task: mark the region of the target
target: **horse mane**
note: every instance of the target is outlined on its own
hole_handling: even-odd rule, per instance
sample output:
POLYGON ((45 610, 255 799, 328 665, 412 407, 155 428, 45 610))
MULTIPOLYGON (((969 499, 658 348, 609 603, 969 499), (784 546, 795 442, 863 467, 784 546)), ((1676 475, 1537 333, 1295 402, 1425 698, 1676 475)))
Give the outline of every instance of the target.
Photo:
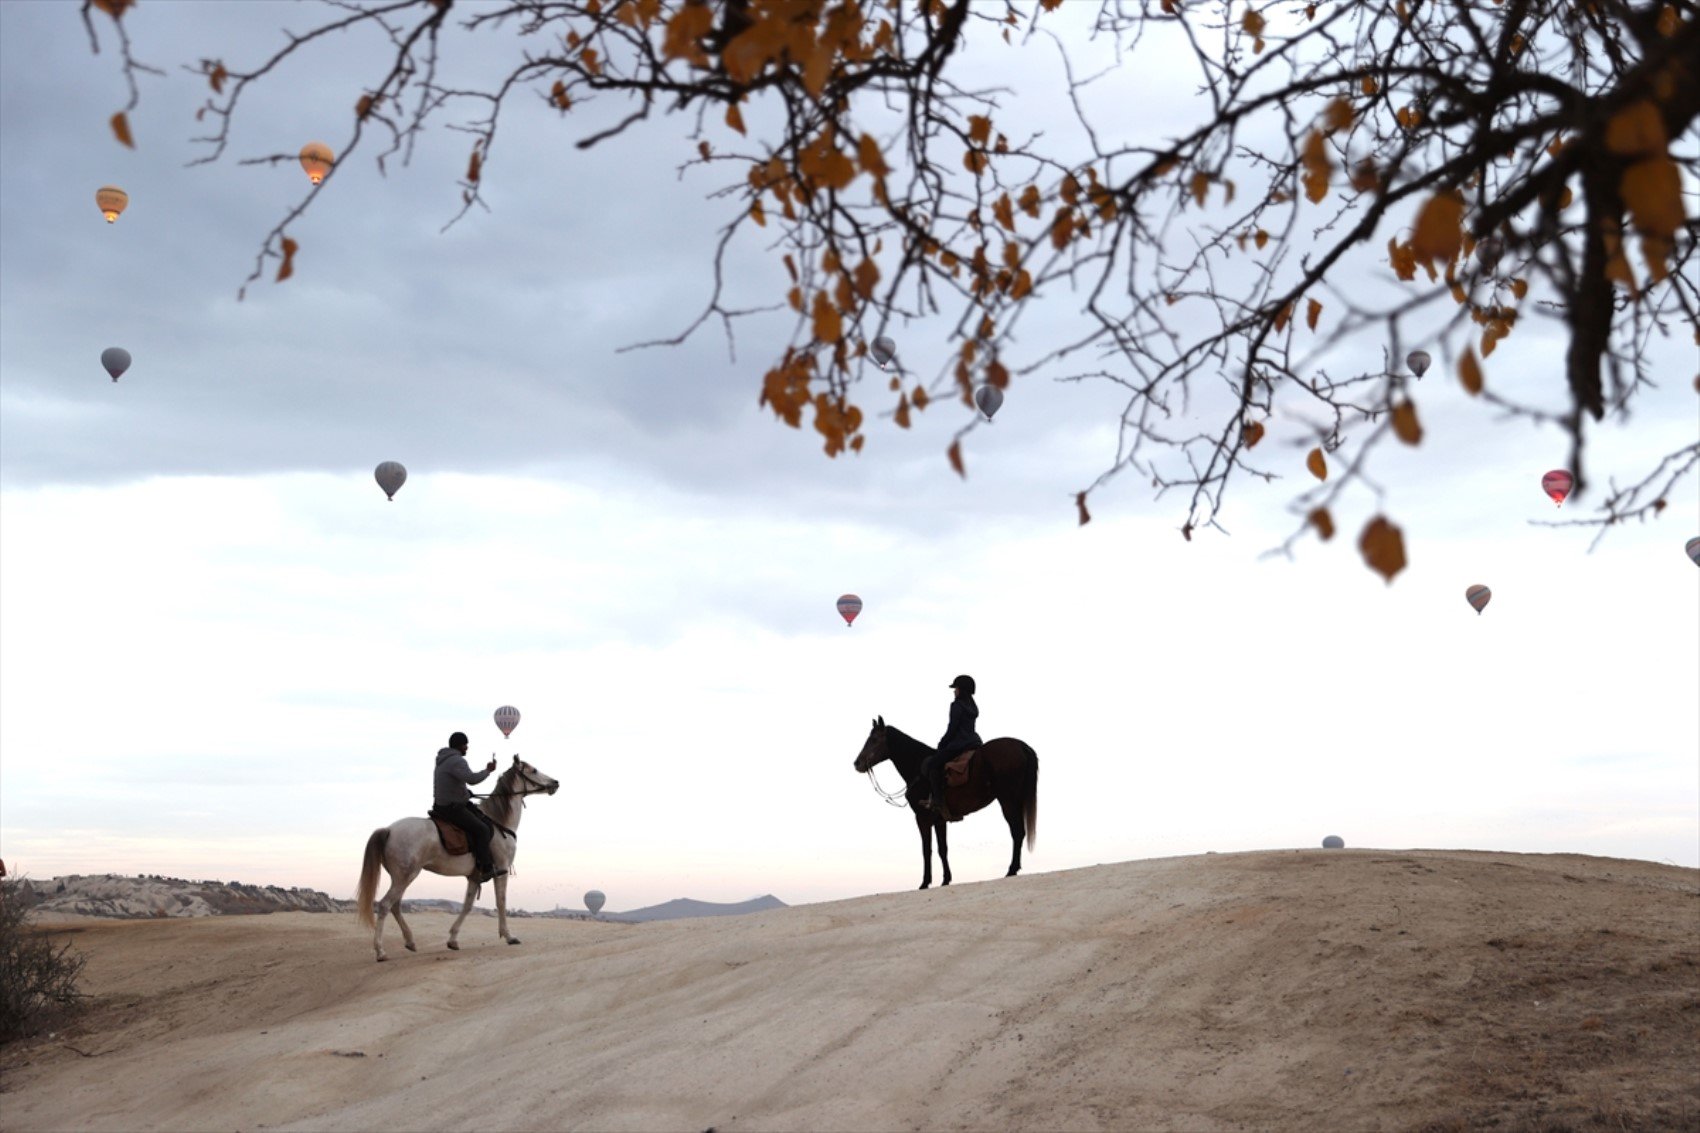
POLYGON ((500 819, 507 808, 504 803, 497 801, 511 797, 518 797, 512 789, 512 783, 519 769, 518 764, 510 764, 510 766, 500 774, 491 792, 480 805, 480 809, 490 818, 500 819))
POLYGON ((905 757, 912 757, 917 761, 935 753, 936 749, 908 735, 893 725, 887 724, 885 728, 887 735, 887 744, 896 765, 896 753, 900 750, 905 757))

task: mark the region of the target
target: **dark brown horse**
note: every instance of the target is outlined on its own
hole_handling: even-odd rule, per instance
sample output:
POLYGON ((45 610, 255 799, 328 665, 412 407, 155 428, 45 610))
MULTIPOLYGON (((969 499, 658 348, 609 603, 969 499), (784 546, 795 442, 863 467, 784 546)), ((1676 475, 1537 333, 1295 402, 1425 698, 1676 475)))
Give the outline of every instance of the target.
MULTIPOLYGON (((965 816, 988 806, 994 799, 1000 804, 1013 840, 1013 856, 1006 876, 1015 876, 1020 871, 1023 834, 1031 852, 1036 835, 1038 758, 1033 749, 1023 741, 1006 737, 989 741, 974 751, 966 784, 947 787, 945 803, 952 815, 965 816)), ((874 720, 872 730, 854 764, 856 771, 870 773, 877 764, 889 759, 909 785, 904 797, 914 815, 921 839, 924 869, 921 890, 930 887, 932 878, 932 839, 936 831, 943 886, 951 883, 945 821, 923 804, 932 792, 920 770, 922 761, 937 750, 884 723, 882 716, 874 720)))

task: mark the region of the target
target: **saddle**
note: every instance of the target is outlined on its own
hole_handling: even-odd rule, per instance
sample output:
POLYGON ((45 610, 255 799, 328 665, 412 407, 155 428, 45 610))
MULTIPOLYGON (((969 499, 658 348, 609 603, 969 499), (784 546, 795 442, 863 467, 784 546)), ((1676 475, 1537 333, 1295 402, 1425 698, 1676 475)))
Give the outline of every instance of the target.
POLYGON ((968 782, 970 771, 970 761, 979 748, 971 748, 945 764, 945 781, 947 786, 963 786, 968 782))
POLYGON ((437 827, 440 842, 445 852, 451 855, 467 854, 471 852, 466 833, 458 826, 448 819, 440 815, 434 806, 428 815, 437 827))

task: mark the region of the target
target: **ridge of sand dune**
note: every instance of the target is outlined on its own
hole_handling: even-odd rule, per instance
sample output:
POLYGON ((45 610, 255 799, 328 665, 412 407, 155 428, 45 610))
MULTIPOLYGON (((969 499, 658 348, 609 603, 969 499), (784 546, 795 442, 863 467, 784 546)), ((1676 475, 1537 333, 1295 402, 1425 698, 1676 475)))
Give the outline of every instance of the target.
POLYGON ((379 966, 353 917, 309 914, 62 926, 86 956, 92 1011, 64 1035, 4 1052, 0 1123, 5 1130, 740 1129, 1519 1129, 1605 1121, 1611 1129, 1692 1127, 1700 1115, 1700 933, 1700 870, 1570 855, 1364 850, 1262 852, 1142 861, 719 918, 631 926, 535 919, 515 926, 525 944, 506 948, 483 922, 470 922, 459 954, 443 950, 449 917, 414 916, 421 951, 379 966))

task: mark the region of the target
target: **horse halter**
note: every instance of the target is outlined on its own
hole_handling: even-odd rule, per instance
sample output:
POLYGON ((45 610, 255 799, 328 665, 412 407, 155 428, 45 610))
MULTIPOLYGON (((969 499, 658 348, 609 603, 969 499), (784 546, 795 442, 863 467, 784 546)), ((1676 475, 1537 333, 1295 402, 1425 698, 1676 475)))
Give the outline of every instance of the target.
POLYGON ((526 796, 536 793, 548 793, 550 789, 530 777, 523 766, 516 766, 514 770, 518 778, 524 781, 526 785, 536 789, 516 792, 510 789, 499 789, 492 793, 492 797, 499 795, 518 797, 523 801, 526 796))

